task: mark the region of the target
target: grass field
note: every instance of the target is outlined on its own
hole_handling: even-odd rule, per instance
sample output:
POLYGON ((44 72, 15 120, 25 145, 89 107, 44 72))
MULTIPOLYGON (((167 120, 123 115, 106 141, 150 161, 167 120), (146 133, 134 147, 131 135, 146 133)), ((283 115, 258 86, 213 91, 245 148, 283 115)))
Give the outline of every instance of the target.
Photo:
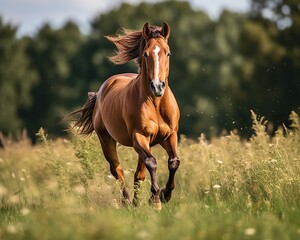
MULTIPOLYGON (((0 239, 141 239, 254 239, 300 239, 300 123, 298 115, 292 112, 290 116, 291 125, 278 130, 271 140, 265 132, 265 121, 252 113, 255 135, 248 141, 241 141, 238 135, 233 134, 208 141, 202 136, 196 141, 181 137, 179 148, 181 164, 176 177, 176 186, 171 202, 163 205, 162 211, 157 211, 148 205, 148 199, 150 195, 150 184, 148 175, 140 190, 141 203, 139 207, 122 207, 120 187, 110 174, 108 165, 103 156, 95 135, 85 138, 72 133, 68 140, 63 139, 49 140, 41 129, 39 133, 40 144, 34 146, 25 138, 15 142, 6 141, 6 145, 0 152, 0 239)), ((118 150, 130 193, 133 194, 133 177, 137 160, 136 154, 132 149, 119 146, 118 150)), ((163 187, 167 178, 167 156, 161 148, 157 147, 152 151, 158 160, 158 174, 160 186, 163 187)))

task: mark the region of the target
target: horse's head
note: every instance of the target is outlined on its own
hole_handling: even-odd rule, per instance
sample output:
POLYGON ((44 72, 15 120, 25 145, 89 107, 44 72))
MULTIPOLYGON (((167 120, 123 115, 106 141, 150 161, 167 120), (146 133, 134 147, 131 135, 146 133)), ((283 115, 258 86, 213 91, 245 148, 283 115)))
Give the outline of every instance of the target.
POLYGON ((146 44, 143 50, 143 54, 146 68, 143 70, 146 71, 146 75, 150 82, 149 87, 155 97, 161 97, 164 93, 167 84, 169 72, 169 56, 171 55, 169 47, 167 42, 170 34, 170 28, 168 24, 164 22, 162 28, 150 26, 147 22, 143 28, 143 36, 146 41, 146 44))

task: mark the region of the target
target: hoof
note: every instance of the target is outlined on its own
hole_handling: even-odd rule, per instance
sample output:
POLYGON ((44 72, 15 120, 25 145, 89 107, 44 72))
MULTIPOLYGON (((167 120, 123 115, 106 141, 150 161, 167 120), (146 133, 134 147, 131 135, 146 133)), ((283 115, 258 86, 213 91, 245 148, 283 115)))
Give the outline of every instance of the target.
POLYGON ((153 204, 153 208, 156 210, 160 210, 159 211, 162 209, 162 205, 161 202, 156 202, 158 203, 154 202, 153 204))
POLYGON ((156 198, 156 201, 153 196, 149 199, 149 205, 153 207, 155 210, 161 210, 162 208, 162 204, 160 200, 160 198, 156 198))
POLYGON ((171 197, 171 192, 167 193, 167 190, 166 189, 162 189, 160 193, 160 198, 161 202, 166 203, 170 201, 171 197))

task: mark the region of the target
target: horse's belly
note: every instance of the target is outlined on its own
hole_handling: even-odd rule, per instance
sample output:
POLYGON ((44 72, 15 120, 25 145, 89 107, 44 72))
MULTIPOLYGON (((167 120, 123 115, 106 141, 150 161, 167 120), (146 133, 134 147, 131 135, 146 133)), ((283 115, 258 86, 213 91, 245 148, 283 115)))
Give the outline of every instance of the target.
POLYGON ((114 118, 112 118, 105 121, 104 119, 104 124, 106 128, 106 129, 113 139, 122 145, 127 146, 132 146, 132 144, 131 137, 129 136, 125 122, 123 120, 119 120, 114 118))
POLYGON ((114 140, 118 142, 119 143, 124 146, 128 146, 132 147, 132 143, 131 138, 130 139, 127 132, 123 132, 125 133, 120 135, 118 132, 118 134, 110 133, 114 140))

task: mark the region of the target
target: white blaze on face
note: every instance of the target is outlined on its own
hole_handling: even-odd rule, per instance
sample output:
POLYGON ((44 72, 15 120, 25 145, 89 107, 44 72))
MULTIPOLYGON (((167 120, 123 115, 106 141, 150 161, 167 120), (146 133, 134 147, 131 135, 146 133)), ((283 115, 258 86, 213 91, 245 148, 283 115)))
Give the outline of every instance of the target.
POLYGON ((159 80, 159 56, 158 54, 160 50, 161 49, 157 46, 155 46, 155 49, 153 51, 155 55, 156 59, 155 58, 156 62, 154 72, 154 79, 152 79, 154 82, 158 82, 159 80))

